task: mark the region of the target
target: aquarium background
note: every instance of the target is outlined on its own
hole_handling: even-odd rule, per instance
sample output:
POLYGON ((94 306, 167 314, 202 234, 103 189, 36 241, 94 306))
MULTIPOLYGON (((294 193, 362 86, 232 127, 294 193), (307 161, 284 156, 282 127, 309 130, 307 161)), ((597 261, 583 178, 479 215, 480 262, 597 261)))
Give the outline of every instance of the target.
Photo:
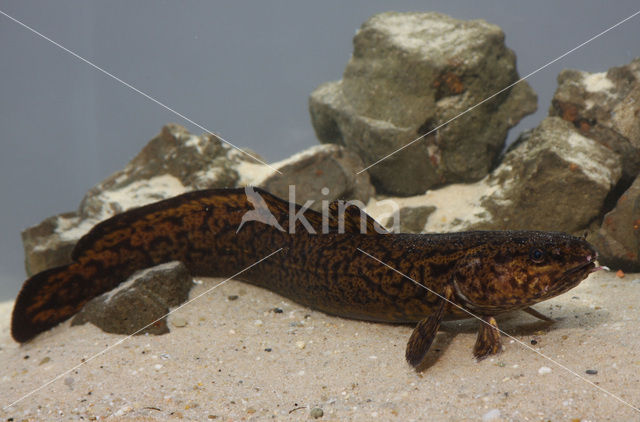
MULTIPOLYGON (((636 11, 637 1, 507 2, 396 1, 246 2, 192 2, 122 1, 94 2, 65 0, 54 2, 0 1, 0 11, 4 12, 238 146, 249 147, 269 161, 281 159, 317 143, 308 117, 307 100, 312 90, 323 82, 339 79, 352 51, 351 40, 357 28, 371 15, 385 11, 437 11, 461 20, 481 18, 504 29, 507 45, 517 53, 519 74, 523 77, 636 11)), ((0 301, 14 297, 25 278, 20 231, 54 214, 75 209, 86 191, 92 186, 123 166, 168 122, 176 122, 199 134, 202 130, 0 14, 0 222, 0 301)), ((527 79, 539 96, 537 113, 524 119, 509 135, 511 141, 524 129, 535 127, 547 113, 559 71, 567 67, 594 72, 625 64, 639 55, 640 17, 636 17, 527 79)))

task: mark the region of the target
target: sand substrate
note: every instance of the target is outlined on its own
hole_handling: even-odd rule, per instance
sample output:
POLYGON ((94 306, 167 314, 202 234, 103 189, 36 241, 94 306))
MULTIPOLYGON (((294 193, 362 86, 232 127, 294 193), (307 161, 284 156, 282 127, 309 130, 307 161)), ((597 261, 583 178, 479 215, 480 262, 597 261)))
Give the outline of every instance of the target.
MULTIPOLYGON (((113 420, 307 420, 322 413, 320 420, 639 420, 640 412, 629 406, 640 407, 640 275, 628 274, 623 278, 601 271, 561 297, 536 305, 536 309, 558 320, 550 325, 521 312, 499 318, 500 327, 527 346, 505 337, 503 353, 478 363, 471 357, 478 321, 447 322, 429 354, 429 365, 418 373, 404 361, 404 349, 412 327, 371 323, 331 317, 298 305, 268 291, 235 281, 226 282, 173 314, 169 317, 170 335, 131 337, 96 357, 92 357, 126 337, 104 333, 89 324, 71 328, 67 322, 21 346, 9 336, 11 302, 0 305, 0 392, 3 420, 98 420, 109 417, 113 420)), ((221 279, 205 279, 192 290, 192 298, 215 285, 221 279)))

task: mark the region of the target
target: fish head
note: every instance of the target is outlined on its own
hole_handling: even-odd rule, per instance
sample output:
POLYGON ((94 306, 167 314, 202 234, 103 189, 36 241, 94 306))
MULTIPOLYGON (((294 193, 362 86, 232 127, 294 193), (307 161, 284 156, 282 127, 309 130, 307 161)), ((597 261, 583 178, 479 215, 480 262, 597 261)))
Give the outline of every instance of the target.
POLYGON ((602 268, 596 265, 597 252, 585 239, 562 233, 550 232, 523 231, 521 232, 491 232, 486 241, 472 248, 457 262, 453 280, 455 293, 458 300, 471 310, 490 315, 526 307, 541 301, 554 297, 575 287, 591 273, 602 268))

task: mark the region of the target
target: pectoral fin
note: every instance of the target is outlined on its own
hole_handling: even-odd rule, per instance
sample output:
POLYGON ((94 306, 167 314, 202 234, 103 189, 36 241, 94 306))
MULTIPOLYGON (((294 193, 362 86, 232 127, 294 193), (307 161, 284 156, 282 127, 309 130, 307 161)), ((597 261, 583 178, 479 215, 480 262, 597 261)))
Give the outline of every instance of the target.
POLYGON ((478 360, 482 360, 492 354, 495 354, 500 352, 502 348, 502 344, 496 321, 494 317, 490 316, 491 317, 483 317, 481 321, 477 338, 474 348, 474 355, 478 360))
POLYGON ((439 327, 443 318, 446 307, 453 293, 451 286, 447 286, 443 295, 447 300, 440 298, 435 312, 428 317, 419 322, 412 333, 408 341, 405 356, 409 364, 415 367, 420 365, 428 351, 437 333, 439 327))

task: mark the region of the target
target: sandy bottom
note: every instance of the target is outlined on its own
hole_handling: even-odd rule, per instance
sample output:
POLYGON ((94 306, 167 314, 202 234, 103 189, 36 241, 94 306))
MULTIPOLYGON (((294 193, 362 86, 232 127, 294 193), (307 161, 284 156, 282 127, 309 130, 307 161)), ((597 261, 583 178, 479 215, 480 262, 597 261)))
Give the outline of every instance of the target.
MULTIPOLYGON (((117 419, 254 420, 308 420, 322 408, 323 420, 639 420, 640 412, 629 406, 640 406, 640 274, 629 274, 621 280, 611 273, 599 272, 563 296, 537 305, 536 309, 559 320, 550 325, 521 312, 499 319, 501 328, 528 347, 504 337, 505 349, 500 355, 477 363, 472 357, 477 321, 449 322, 437 336, 428 367, 418 374, 404 361, 404 348, 412 327, 361 322, 332 317, 297 305, 270 292, 231 280, 170 316, 171 333, 163 336, 137 336, 128 339, 95 358, 91 358, 126 337, 104 333, 90 325, 70 328, 67 322, 21 346, 12 341, 8 331, 11 303, 0 304, 0 392, 3 420, 101 419, 115 415, 117 419)), ((205 279, 191 291, 193 297, 218 283, 220 279, 205 279)))

